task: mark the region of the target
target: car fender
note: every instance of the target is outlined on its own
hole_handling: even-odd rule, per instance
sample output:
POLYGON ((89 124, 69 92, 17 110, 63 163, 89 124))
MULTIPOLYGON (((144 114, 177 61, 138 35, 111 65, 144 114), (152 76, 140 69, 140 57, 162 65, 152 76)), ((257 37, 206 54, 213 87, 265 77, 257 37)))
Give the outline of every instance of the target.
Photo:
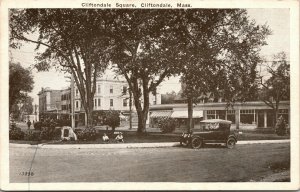
POLYGON ((204 143, 204 138, 200 136, 196 135, 197 136, 193 136, 192 135, 191 140, 194 138, 198 138, 202 140, 204 143))
POLYGON ((236 141, 234 142, 237 142, 237 140, 236 136, 232 135, 229 135, 227 139, 227 140, 231 138, 232 138, 236 141))

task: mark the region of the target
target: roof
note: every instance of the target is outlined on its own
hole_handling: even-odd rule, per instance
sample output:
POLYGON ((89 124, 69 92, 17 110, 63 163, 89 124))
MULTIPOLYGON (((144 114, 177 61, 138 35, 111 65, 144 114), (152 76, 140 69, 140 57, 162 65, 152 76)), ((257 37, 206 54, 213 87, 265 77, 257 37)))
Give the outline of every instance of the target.
POLYGON ((172 113, 172 111, 153 111, 150 115, 150 117, 170 117, 172 113))
MULTIPOLYGON (((180 111, 173 111, 172 115, 170 116, 173 118, 188 118, 188 112, 187 110, 184 110, 180 111)), ((194 110, 193 113, 193 118, 199 118, 203 117, 203 111, 198 111, 194 110)))
POLYGON ((220 123, 231 124, 232 122, 227 120, 219 119, 209 119, 201 121, 201 123, 220 123))

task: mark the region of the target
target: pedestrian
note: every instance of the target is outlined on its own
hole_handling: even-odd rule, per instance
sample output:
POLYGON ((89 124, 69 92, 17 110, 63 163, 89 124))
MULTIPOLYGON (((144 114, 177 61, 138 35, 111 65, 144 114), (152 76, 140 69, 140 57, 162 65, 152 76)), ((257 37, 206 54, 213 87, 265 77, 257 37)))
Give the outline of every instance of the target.
POLYGON ((118 132, 120 133, 116 136, 115 140, 118 142, 124 142, 124 138, 123 137, 122 132, 118 132))
POLYGON ((29 120, 27 121, 28 129, 30 129, 31 123, 31 121, 29 120))
POLYGON ((104 142, 109 142, 109 138, 106 134, 105 132, 103 136, 104 137, 102 137, 104 142))

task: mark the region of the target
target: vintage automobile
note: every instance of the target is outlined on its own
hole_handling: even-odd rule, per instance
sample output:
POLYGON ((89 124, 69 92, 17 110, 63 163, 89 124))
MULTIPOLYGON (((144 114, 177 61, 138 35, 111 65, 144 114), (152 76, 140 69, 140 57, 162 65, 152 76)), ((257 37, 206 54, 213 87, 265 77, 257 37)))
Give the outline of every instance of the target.
POLYGON ((235 130, 230 131, 231 121, 220 119, 207 119, 209 120, 204 120, 200 122, 200 127, 201 127, 199 131, 191 133, 183 133, 180 139, 180 143, 182 146, 186 146, 191 147, 195 149, 201 148, 204 144, 209 143, 224 143, 229 148, 234 148, 238 138, 238 132, 235 130))

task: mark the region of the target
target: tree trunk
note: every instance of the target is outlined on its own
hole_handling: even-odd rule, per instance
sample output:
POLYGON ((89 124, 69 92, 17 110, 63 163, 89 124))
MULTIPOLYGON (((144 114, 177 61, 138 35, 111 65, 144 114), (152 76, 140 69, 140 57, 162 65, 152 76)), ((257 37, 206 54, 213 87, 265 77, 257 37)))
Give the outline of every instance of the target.
POLYGON ((115 131, 115 127, 113 125, 111 132, 112 137, 113 136, 115 131))
POLYGON ((86 119, 87 121, 85 122, 86 128, 91 128, 93 125, 93 115, 92 117, 93 109, 93 98, 92 100, 88 100, 87 102, 87 106, 88 104, 86 111, 85 109, 86 115, 86 119))
POLYGON ((193 103, 192 98, 188 98, 187 103, 188 101, 188 129, 187 129, 189 133, 193 131, 193 103))
POLYGON ((144 113, 141 111, 136 113, 138 113, 138 125, 137 134, 144 134, 146 131, 146 124, 147 116, 146 114, 148 113, 144 113))
POLYGON ((278 115, 278 109, 275 108, 273 111, 274 116, 273 123, 273 127, 275 128, 276 127, 277 119, 279 118, 278 115))

